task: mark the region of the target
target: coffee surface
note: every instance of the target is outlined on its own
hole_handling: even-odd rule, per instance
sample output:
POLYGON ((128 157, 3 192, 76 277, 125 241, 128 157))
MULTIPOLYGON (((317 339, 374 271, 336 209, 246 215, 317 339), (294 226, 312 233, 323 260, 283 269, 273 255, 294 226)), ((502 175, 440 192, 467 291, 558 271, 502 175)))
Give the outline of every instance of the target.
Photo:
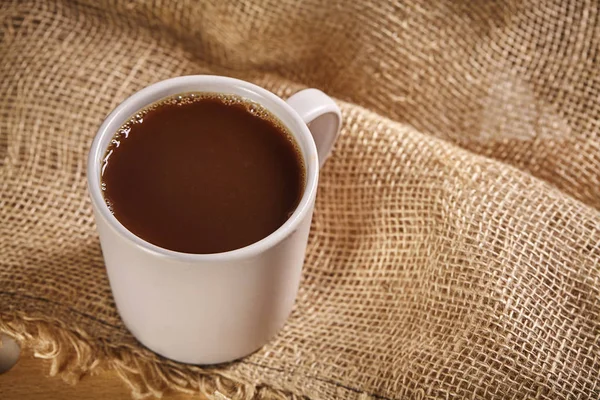
POLYGON ((305 167, 296 143, 287 130, 274 116, 260 106, 235 96, 192 93, 166 99, 140 111, 118 130, 108 148, 102 165, 102 188, 106 202, 114 216, 128 229, 141 238, 160 247, 185 253, 206 254, 234 250, 251 244, 271 234, 285 222, 297 207, 305 186, 305 167))

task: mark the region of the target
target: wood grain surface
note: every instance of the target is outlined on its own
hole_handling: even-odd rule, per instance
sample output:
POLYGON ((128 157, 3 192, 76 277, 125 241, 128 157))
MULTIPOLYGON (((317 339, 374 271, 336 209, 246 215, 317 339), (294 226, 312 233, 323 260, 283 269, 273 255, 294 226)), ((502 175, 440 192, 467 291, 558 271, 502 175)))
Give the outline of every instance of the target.
MULTIPOLYGON (((0 375, 0 400, 58 400, 66 399, 89 400, 96 399, 131 400, 130 392, 128 388, 113 371, 104 371, 92 376, 86 376, 77 385, 69 385, 60 378, 47 376, 50 366, 50 361, 34 358, 30 352, 25 351, 16 365, 10 370, 0 375)), ((161 399, 170 400, 181 400, 200 399, 200 395, 194 396, 183 394, 165 394, 161 399)))

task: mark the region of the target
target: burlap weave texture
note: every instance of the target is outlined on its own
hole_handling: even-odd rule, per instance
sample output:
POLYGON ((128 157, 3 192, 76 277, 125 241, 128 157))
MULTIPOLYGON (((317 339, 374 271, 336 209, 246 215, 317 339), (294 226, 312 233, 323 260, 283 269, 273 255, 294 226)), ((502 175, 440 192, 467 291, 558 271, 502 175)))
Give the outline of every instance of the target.
POLYGON ((52 371, 72 380, 98 367, 117 369, 138 397, 176 389, 237 398, 305 397, 317 399, 492 398, 600 398, 600 4, 595 1, 352 1, 71 1, 0 1, 0 327, 55 362, 52 371), (91 140, 103 118, 124 98, 153 82, 174 76, 205 73, 228 75, 252 81, 285 98, 303 87, 317 87, 337 98, 345 118, 342 134, 322 173, 303 278, 295 310, 284 330, 261 351, 239 362, 207 369, 164 361, 140 346, 124 328, 112 301, 85 186, 86 156, 91 140))

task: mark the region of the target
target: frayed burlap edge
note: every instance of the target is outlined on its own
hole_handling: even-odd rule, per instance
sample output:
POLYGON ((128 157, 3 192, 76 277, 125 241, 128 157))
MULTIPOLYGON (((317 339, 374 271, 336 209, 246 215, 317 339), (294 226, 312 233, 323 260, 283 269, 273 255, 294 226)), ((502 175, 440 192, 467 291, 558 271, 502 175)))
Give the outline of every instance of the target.
MULTIPOLYGON (((30 317, 20 313, 16 313, 12 315, 0 314, 0 331, 11 336, 25 349, 30 349, 36 358, 51 360, 49 375, 59 377, 69 384, 75 384, 84 376, 103 370, 113 370, 130 387, 132 398, 141 399, 153 396, 159 398, 166 392, 182 392, 190 394, 200 394, 211 400, 282 399, 299 399, 304 397, 266 385, 246 383, 221 371, 203 369, 200 367, 181 365, 171 361, 148 356, 133 348, 100 343, 83 330, 76 326, 66 326, 60 321, 48 318, 30 317)), ((369 395, 360 395, 359 400, 369 400, 369 395)))

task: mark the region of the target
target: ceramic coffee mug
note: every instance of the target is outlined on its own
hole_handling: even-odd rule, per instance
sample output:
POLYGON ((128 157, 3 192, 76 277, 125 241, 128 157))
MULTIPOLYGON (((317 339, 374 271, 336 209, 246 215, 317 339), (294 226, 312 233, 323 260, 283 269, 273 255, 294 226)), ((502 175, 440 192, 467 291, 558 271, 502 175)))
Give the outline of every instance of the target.
POLYGON ((297 93, 285 101, 263 88, 247 82, 226 77, 199 75, 173 78, 152 85, 134 94, 117 107, 103 122, 92 144, 88 161, 88 185, 103 254, 114 299, 124 324, 140 342, 157 353, 178 361, 196 364, 210 364, 230 361, 252 353, 266 343, 284 324, 292 309, 298 289, 315 199, 320 167, 328 156, 340 130, 341 112, 332 99, 316 89, 307 89, 297 93), (262 105, 278 118, 291 132, 299 145, 306 167, 306 188, 296 211, 279 229, 256 243, 236 250, 214 254, 188 254, 164 249, 143 240, 126 229, 109 211, 101 193, 101 163, 108 145, 117 129, 137 111, 163 98, 186 92, 203 92, 235 94, 262 105))

